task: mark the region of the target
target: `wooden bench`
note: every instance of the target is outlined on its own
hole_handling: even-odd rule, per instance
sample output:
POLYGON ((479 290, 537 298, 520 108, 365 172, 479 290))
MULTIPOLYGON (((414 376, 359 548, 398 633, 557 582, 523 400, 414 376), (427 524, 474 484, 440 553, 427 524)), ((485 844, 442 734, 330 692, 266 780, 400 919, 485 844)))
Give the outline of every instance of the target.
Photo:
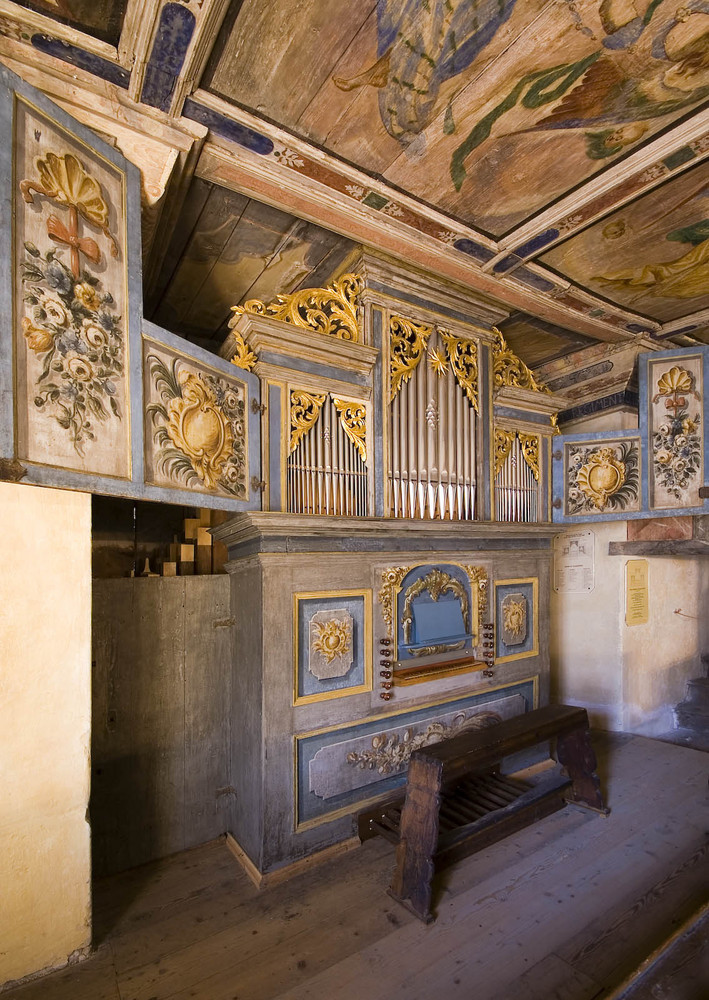
POLYGON ((396 866, 389 893, 426 923, 434 919, 431 910, 431 884, 434 872, 517 831, 571 802, 607 814, 595 772, 596 760, 590 740, 587 710, 559 704, 535 710, 483 729, 472 730, 413 752, 410 759, 405 793, 359 815, 360 840, 380 834, 396 844, 396 866), (553 756, 562 767, 545 772, 535 781, 523 781, 499 773, 500 761, 510 755, 549 740, 553 756))

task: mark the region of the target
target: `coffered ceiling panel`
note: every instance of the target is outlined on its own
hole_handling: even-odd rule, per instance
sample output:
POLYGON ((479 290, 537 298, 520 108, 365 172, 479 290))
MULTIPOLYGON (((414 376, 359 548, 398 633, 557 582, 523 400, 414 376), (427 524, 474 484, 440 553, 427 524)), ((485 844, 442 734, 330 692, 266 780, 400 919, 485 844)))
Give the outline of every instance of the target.
POLYGON ((655 189, 547 252, 541 259, 566 277, 619 304, 662 322, 679 319, 709 307, 709 163, 705 162, 655 189))
POLYGON ((369 0, 344 5, 338 0, 270 0, 245 0, 225 28, 221 46, 203 86, 280 125, 472 225, 498 237, 698 108, 709 96, 709 8, 696 0, 683 6, 663 0, 582 0, 571 4, 542 0, 369 0))
POLYGON ((15 0, 22 6, 38 13, 47 15, 58 21, 91 35, 114 46, 118 43, 126 11, 128 0, 15 0))

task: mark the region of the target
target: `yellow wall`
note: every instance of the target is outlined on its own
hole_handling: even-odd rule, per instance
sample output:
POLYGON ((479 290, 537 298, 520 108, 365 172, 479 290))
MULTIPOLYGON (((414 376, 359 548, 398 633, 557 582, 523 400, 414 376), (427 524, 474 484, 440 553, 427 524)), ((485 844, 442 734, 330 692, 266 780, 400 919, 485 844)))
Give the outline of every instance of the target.
POLYGON ((0 889, 0 984, 61 964, 90 945, 90 834, 87 816, 89 789, 91 646, 91 497, 87 494, 0 483, 0 521, 3 541, 0 580, 0 766, 2 794, 0 801, 0 852, 4 872, 0 889))

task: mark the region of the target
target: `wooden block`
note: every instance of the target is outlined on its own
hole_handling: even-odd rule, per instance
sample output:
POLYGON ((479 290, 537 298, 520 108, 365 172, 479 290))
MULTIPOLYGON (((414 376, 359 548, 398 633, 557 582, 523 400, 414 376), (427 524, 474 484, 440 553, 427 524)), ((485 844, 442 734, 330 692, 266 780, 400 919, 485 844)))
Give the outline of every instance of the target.
POLYGON ((163 562, 162 569, 162 573, 163 577, 173 577, 177 575, 177 561, 173 560, 163 562))
POLYGON ((187 540, 196 540, 198 529, 200 525, 200 518, 185 518, 184 523, 184 535, 187 540))
POLYGON ((211 548, 212 544, 212 535, 207 527, 199 526, 197 534, 197 543, 198 547, 207 547, 211 548))
POLYGON ((179 563, 194 563, 195 559, 195 548, 194 544, 181 544, 180 547, 179 563))
POLYGON ((212 513, 211 509, 207 508, 199 508, 199 521, 201 526, 205 526, 207 527, 211 525, 211 517, 212 513))
POLYGON ((169 547, 169 560, 178 563, 180 556, 180 544, 177 535, 173 535, 173 541, 169 547))
POLYGON ((195 575, 195 562, 181 562, 179 566, 179 576, 188 576, 195 575))
POLYGON ((210 575, 212 572, 212 550, 211 546, 197 545, 196 552, 197 552, 196 567, 196 571, 198 575, 210 575))

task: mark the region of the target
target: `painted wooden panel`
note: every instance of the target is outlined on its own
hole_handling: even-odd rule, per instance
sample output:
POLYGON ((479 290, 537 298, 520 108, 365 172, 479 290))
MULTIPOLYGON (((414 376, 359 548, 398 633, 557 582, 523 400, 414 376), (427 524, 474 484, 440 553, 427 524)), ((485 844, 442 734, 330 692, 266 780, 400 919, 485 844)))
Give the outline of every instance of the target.
POLYGON ((254 0, 244 0, 234 21, 227 22, 224 45, 210 73, 209 88, 316 142, 340 156, 468 222, 499 235, 654 136, 706 100, 709 89, 706 60, 706 14, 703 8, 678 8, 650 1, 590 0, 570 5, 538 0, 484 0, 473 5, 465 0, 384 0, 344 6, 328 0, 311 0, 296 7, 287 0, 277 0, 266 9, 254 0))
POLYGON ((642 467, 645 451, 641 447, 640 432, 618 431, 560 436, 554 439, 553 466, 553 520, 567 523, 629 518, 647 515, 644 501, 642 467))
POLYGON ((709 459, 709 442, 707 432, 706 395, 709 376, 709 347, 641 355, 640 380, 640 416, 648 458, 646 476, 648 503, 651 510, 709 510, 709 502, 700 500, 698 490, 705 484, 709 459))
POLYGON ((544 255, 541 259, 565 276, 613 302, 664 323, 709 308, 709 163, 703 163, 655 189, 613 213, 544 255))

